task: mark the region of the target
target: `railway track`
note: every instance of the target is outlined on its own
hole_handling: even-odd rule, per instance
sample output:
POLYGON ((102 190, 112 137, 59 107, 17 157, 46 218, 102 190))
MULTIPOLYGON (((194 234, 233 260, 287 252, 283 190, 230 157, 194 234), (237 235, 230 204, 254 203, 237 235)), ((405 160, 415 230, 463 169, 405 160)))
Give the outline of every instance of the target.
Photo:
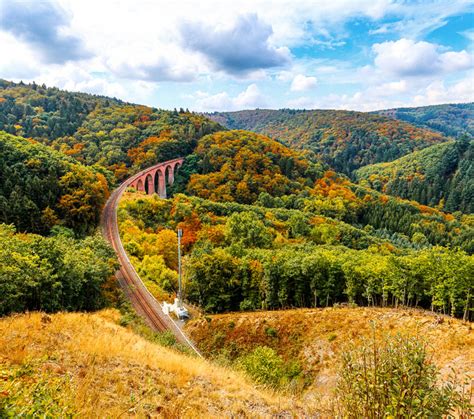
POLYGON ((172 319, 164 313, 161 306, 148 290, 131 263, 124 249, 120 238, 117 220, 117 209, 120 198, 127 187, 131 182, 149 169, 146 169, 123 182, 110 196, 103 210, 101 220, 101 225, 103 234, 113 248, 118 258, 120 266, 116 273, 116 277, 125 294, 138 314, 143 317, 149 326, 156 331, 171 331, 179 342, 191 348, 197 355, 202 356, 189 339, 172 319))

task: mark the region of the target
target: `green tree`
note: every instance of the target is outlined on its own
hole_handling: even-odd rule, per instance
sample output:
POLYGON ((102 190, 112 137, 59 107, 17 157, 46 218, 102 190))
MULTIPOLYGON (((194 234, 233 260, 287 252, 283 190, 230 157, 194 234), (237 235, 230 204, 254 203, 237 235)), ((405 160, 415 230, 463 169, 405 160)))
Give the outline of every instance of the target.
POLYGON ((245 247, 270 247, 273 237, 261 219, 254 212, 246 211, 242 212, 232 214, 227 220, 225 232, 226 239, 231 243, 239 243, 245 247))

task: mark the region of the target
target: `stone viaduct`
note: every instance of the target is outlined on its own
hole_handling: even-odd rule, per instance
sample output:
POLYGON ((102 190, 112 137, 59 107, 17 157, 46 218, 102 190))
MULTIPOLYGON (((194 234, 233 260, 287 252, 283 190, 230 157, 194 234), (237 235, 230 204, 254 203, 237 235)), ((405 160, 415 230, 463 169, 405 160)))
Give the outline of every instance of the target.
POLYGON ((149 194, 157 193, 161 198, 167 198, 166 190, 166 186, 174 183, 175 174, 179 168, 183 163, 184 158, 178 158, 176 159, 160 163, 141 172, 131 178, 127 186, 135 188, 138 191, 145 192, 149 194))

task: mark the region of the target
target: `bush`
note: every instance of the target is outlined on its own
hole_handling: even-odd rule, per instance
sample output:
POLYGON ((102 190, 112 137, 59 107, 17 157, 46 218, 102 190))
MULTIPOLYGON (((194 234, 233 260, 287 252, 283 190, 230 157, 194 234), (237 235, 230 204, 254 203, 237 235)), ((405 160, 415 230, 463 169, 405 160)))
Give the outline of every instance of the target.
POLYGON ((268 385, 272 387, 280 387, 284 374, 284 369, 283 361, 273 349, 265 346, 257 346, 252 352, 240 359, 240 364, 247 373, 258 383, 268 385))
POLYGON ((239 359, 238 363, 255 382, 277 389, 282 389, 300 391, 305 384, 304 380, 301 380, 302 370, 301 366, 298 361, 294 360, 285 363, 282 358, 278 355, 274 349, 266 346, 258 346, 250 353, 239 359))
POLYGON ((392 337, 387 337, 381 342, 374 334, 373 338, 364 342, 357 348, 344 352, 342 356, 342 363, 337 388, 338 400, 337 407, 341 416, 346 417, 364 417, 371 418, 394 417, 442 417, 466 402, 454 389, 453 384, 437 385, 438 370, 429 357, 424 342, 412 337, 404 337, 399 335, 392 337))
POLYGON ((267 327, 265 330, 265 334, 270 337, 276 338, 278 335, 278 333, 276 329, 271 327, 267 327))

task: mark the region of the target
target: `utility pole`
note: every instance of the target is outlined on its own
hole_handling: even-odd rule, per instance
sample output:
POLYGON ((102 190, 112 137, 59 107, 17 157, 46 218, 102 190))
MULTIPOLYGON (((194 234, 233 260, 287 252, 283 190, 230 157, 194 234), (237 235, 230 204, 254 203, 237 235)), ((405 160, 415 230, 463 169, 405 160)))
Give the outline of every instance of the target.
POLYGON ((181 262, 181 238, 183 234, 183 233, 182 229, 178 229, 177 233, 178 241, 178 277, 179 287, 178 294, 179 308, 183 308, 182 297, 182 283, 181 262))

